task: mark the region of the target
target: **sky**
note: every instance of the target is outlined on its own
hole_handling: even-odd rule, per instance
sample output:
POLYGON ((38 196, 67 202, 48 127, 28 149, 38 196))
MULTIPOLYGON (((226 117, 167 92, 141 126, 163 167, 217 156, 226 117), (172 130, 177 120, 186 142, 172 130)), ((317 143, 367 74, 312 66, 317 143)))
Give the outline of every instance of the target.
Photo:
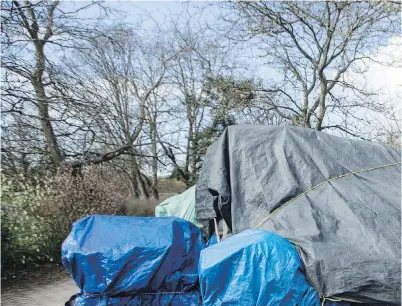
MULTIPOLYGON (((371 63, 368 70, 367 75, 368 79, 367 86, 370 86, 374 88, 379 88, 383 89, 384 93, 390 96, 390 97, 394 97, 401 102, 402 94, 402 67, 385 67, 379 64, 375 63, 371 63)), ((402 57, 402 47, 396 47, 386 46, 388 47, 381 48, 374 56, 376 60, 381 61, 385 59, 391 55, 394 57, 401 59, 402 57)), ((402 46, 402 36, 394 38, 394 42, 402 46)), ((396 103, 396 106, 400 107, 400 103, 396 103)))
MULTIPOLYGON (((401 125, 402 77, 402 67, 393 67, 385 66, 375 62, 370 62, 366 73, 364 75, 364 79, 362 75, 357 75, 352 72, 350 74, 353 78, 358 79, 370 90, 376 91, 380 91, 382 94, 377 97, 378 102, 388 102, 388 104, 393 106, 395 110, 399 113, 399 120, 401 125)), ((394 59, 402 59, 402 36, 398 37, 395 37, 389 45, 379 49, 376 53, 372 55, 373 59, 378 62, 384 62, 390 59, 390 57, 394 59)), ((389 126, 387 121, 381 119, 375 114, 372 115, 382 122, 385 126, 389 126)))
MULTIPOLYGON (((199 1, 159 1, 155 0, 141 1, 125 1, 118 0, 114 1, 106 1, 107 5, 112 8, 124 13, 126 22, 135 23, 138 21, 138 14, 145 15, 145 11, 149 12, 156 22, 163 23, 165 15, 178 15, 187 9, 191 12, 195 12, 195 7, 203 6, 207 2, 199 1)), ((402 96, 402 67, 394 68, 385 67, 375 63, 370 63, 368 71, 365 76, 367 81, 366 86, 373 88, 378 88, 382 89, 387 98, 390 97, 394 100, 400 100, 402 96)), ((385 47, 377 51, 374 57, 377 59, 382 59, 390 54, 402 58, 402 48, 395 48, 385 47)), ((269 73, 270 74, 275 73, 270 69, 264 66, 259 72, 261 75, 269 73)), ((121 20, 121 16, 111 16, 114 21, 121 20)), ((395 38, 395 41, 399 41, 402 45, 402 36, 395 38)), ((79 3, 86 3, 84 0, 79 3)), ((360 78, 356 75, 352 77, 360 78)), ((398 107, 400 103, 396 103, 398 107)))
MULTIPOLYGON (((184 1, 124 1, 119 0, 115 1, 107 1, 108 6, 119 11, 124 13, 126 22, 135 24, 139 19, 140 15, 144 16, 148 13, 158 23, 163 24, 165 16, 179 15, 187 10, 191 13, 196 11, 196 7, 204 6, 207 2, 199 1, 192 1, 188 2, 184 1)), ((378 97, 379 101, 390 101, 394 104, 395 108, 400 110, 400 103, 402 95, 402 67, 395 68, 385 67, 375 63, 369 63, 367 71, 364 75, 348 72, 348 77, 358 80, 368 88, 376 90, 381 90, 383 94, 378 97)), ((276 76, 277 72, 268 66, 259 64, 256 59, 255 66, 257 69, 249 74, 264 78, 280 78, 280 74, 276 76)), ((393 48, 386 46, 373 55, 375 59, 381 60, 390 55, 402 58, 402 50, 399 48, 393 48)), ((205 18, 213 19, 214 11, 218 12, 216 7, 212 7, 205 18)), ((121 16, 112 17, 110 22, 121 20, 121 16)), ((393 40, 402 44, 402 38, 398 37, 393 40)), ((246 50, 242 55, 247 57, 246 50)), ((149 22, 150 27, 153 22, 149 22)), ((250 49, 250 56, 252 51, 250 49)))
MULTIPOLYGON (((394 100, 396 107, 400 107, 402 95, 402 67, 386 67, 376 63, 368 63, 368 70, 365 76, 367 81, 365 85, 370 88, 377 89, 381 89, 386 96, 394 100)), ((127 20, 135 20, 135 12, 139 9, 151 11, 154 18, 161 21, 163 20, 163 14, 169 12, 173 14, 179 14, 187 4, 190 8, 195 5, 200 6, 206 2, 198 1, 193 1, 188 4, 184 1, 180 2, 168 1, 138 1, 124 2, 116 1, 109 4, 112 6, 121 7, 127 14, 127 20)), ((376 60, 380 61, 390 56, 397 57, 402 59, 402 48, 388 46, 378 50, 378 52, 373 56, 376 60)), ((402 36, 394 38, 393 43, 397 42, 402 46, 402 36)), ((272 73, 272 70, 266 69, 262 69, 259 73, 272 73)), ((360 76, 354 75, 353 77, 358 77, 360 76)))

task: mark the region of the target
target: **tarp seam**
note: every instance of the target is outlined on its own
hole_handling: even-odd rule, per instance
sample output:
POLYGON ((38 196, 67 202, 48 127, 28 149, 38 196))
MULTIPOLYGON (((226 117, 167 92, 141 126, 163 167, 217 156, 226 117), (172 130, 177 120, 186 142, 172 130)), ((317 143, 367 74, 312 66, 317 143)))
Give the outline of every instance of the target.
POLYGON ((274 210, 266 217, 253 228, 257 229, 267 221, 270 217, 281 209, 288 204, 308 193, 325 184, 338 179, 343 178, 347 176, 370 171, 379 169, 391 166, 394 166, 402 163, 402 162, 397 162, 389 164, 388 164, 371 168, 363 169, 346 173, 341 175, 330 178, 312 187, 300 194, 284 203, 284 204, 280 206, 274 210))

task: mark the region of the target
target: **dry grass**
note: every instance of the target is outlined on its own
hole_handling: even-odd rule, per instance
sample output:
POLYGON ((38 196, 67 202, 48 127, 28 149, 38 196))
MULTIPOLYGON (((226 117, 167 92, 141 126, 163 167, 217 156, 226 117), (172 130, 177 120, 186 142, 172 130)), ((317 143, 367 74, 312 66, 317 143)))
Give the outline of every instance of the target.
POLYGON ((183 193, 186 189, 186 185, 181 181, 165 179, 161 179, 158 184, 159 196, 159 200, 151 199, 147 200, 143 199, 129 198, 125 200, 123 206, 125 211, 125 215, 132 216, 154 216, 155 212, 155 207, 168 198, 177 194, 183 193))

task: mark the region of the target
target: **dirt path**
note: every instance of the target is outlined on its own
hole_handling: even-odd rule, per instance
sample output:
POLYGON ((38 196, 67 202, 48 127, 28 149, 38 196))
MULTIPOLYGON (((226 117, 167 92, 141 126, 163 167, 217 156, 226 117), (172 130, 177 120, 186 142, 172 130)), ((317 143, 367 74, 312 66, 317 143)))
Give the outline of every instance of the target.
POLYGON ((71 296, 79 291, 73 280, 69 276, 67 272, 60 266, 50 266, 34 272, 22 272, 17 274, 16 278, 6 279, 2 279, 1 298, 1 306, 23 306, 27 305, 36 306, 63 306, 67 300, 68 301, 71 296))
POLYGON ((13 288, 2 293, 1 300, 1 305, 6 306, 17 306, 15 305, 23 306, 27 305, 38 306, 62 306, 74 294, 78 292, 78 288, 70 277, 66 277, 50 284, 37 286, 33 286, 29 288, 13 288))

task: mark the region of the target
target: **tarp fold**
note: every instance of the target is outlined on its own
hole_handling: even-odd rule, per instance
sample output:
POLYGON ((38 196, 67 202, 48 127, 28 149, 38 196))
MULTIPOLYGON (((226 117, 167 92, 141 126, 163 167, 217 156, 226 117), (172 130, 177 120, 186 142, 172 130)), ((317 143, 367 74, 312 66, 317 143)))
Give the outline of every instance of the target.
POLYGON ((401 187, 400 150, 373 142, 347 139, 314 130, 284 125, 280 126, 236 125, 227 128, 216 142, 210 146, 207 152, 196 188, 196 214, 198 222, 207 222, 216 217, 224 219, 235 235, 247 229, 264 229, 286 238, 295 245, 301 257, 308 281, 321 296, 336 297, 352 301, 400 304, 401 288, 401 242, 401 187))
POLYGON ((162 301, 164 305, 170 300, 179 302, 187 299, 194 300, 194 296, 197 292, 187 295, 183 294, 198 290, 198 264, 200 253, 204 246, 201 232, 195 225, 187 221, 176 217, 154 218, 93 215, 79 220, 73 224, 71 232, 62 245, 62 262, 81 291, 81 295, 77 296, 75 305, 81 305, 79 301, 87 301, 88 305, 100 298, 100 306, 105 299, 111 302, 123 299, 129 301, 129 305, 138 305, 142 303, 148 305, 155 305, 162 301))

